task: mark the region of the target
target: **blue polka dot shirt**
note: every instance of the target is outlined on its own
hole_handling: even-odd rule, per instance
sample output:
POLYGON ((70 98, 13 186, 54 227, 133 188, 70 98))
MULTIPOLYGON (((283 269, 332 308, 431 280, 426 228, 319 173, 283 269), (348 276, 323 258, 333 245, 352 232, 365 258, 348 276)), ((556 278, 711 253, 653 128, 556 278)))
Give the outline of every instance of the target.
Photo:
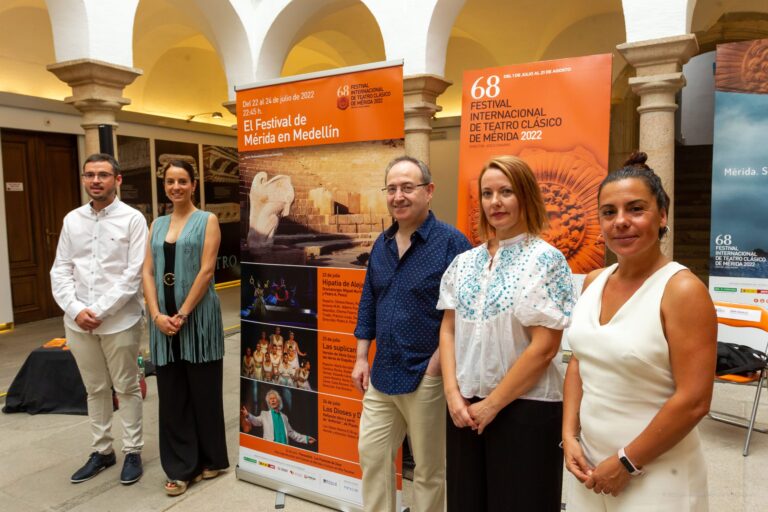
POLYGON ((359 339, 376 340, 376 351, 371 372, 371 382, 376 389, 390 395, 409 393, 417 388, 426 370, 429 360, 439 345, 439 331, 443 313, 436 309, 442 275, 456 255, 472 248, 466 237, 453 227, 441 222, 430 212, 427 219, 411 237, 411 246, 400 259, 395 237, 398 227, 396 223, 377 238, 372 250, 358 312, 358 320, 354 335, 359 339))

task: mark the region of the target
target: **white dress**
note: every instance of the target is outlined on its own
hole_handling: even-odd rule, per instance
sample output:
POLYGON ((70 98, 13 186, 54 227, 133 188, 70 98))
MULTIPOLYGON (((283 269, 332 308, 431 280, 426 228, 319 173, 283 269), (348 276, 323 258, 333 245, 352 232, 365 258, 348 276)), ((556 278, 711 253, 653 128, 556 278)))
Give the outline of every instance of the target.
MULTIPOLYGON (((675 386, 670 364, 668 344, 662 329, 660 306, 665 287, 670 278, 685 267, 675 262, 670 262, 650 276, 605 325, 599 323, 603 290, 608 277, 616 270, 616 263, 603 271, 584 292, 573 311, 573 319, 568 338, 574 354, 578 361, 583 390, 580 412, 582 446, 589 463, 596 465, 628 444, 641 433, 673 393, 675 386)), ((567 511, 571 512, 665 512, 708 511, 708 501, 706 465, 696 428, 674 447, 643 467, 644 475, 633 477, 623 492, 617 497, 596 494, 570 476, 567 511)))

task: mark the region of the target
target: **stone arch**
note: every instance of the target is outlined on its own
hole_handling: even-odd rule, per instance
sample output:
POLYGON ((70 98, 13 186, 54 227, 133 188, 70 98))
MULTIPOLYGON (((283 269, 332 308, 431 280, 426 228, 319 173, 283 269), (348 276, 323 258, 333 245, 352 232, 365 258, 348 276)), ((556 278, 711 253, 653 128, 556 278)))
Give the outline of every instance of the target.
POLYGON ((623 65, 623 61, 615 50, 616 45, 620 44, 626 40, 625 30, 622 12, 617 10, 579 19, 564 27, 546 43, 535 60, 549 60, 571 56, 604 53, 614 53, 614 77, 623 65), (617 57, 620 62, 616 62, 617 57))
POLYGON ((464 0, 443 0, 437 2, 431 18, 429 22, 424 60, 424 73, 443 75, 445 71, 448 43, 451 36, 451 30, 460 11, 464 4, 464 0))
POLYGON ((205 112, 219 111, 224 115, 224 119, 199 118, 200 121, 230 126, 236 121, 221 105, 229 99, 228 80, 216 35, 204 13, 188 2, 182 3, 177 0, 170 0, 163 3, 158 3, 143 1, 139 3, 134 26, 134 65, 144 71, 143 75, 125 89, 125 96, 133 101, 126 109, 167 117, 185 118, 190 115, 205 112))
POLYGON ((606 53, 615 50, 615 45, 624 41, 621 0, 600 0, 594 1, 580 0, 564 3, 553 0, 542 0, 537 4, 530 7, 526 17, 519 16, 520 5, 513 1, 502 4, 493 0, 473 0, 466 3, 456 19, 448 46, 445 77, 455 84, 439 97, 443 110, 441 116, 460 115, 462 70, 536 61, 545 58, 556 58, 594 53, 606 53), (578 31, 591 24, 610 24, 616 39, 600 46, 597 39, 584 46, 584 52, 574 51, 575 46, 566 44, 577 37, 582 38, 578 31), (465 56, 469 46, 475 47, 480 59, 465 56))
POLYGON ((134 19, 139 0, 126 0, 119 2, 106 2, 99 0, 46 0, 53 28, 56 53, 56 62, 60 62, 87 58, 127 67, 133 67, 132 44, 132 35, 134 19))
POLYGON ((293 43, 286 56, 281 69, 281 76, 288 76, 386 60, 384 42, 380 35, 378 22, 364 3, 357 1, 337 4, 331 11, 317 13, 296 32, 293 43))
POLYGON ((71 89, 46 70, 47 65, 55 62, 54 37, 48 10, 44 0, 23 0, 19 1, 4 2, 0 8, 0 67, 3 71, 3 91, 61 100, 71 94, 71 89))
POLYGON ((763 0, 743 0, 736 2, 731 2, 724 6, 723 3, 710 0, 692 0, 690 4, 695 4, 695 9, 692 13, 691 32, 695 34, 699 43, 699 53, 705 53, 714 50, 716 45, 724 43, 764 38, 768 37, 768 4, 763 0))
POLYGON ((348 8, 360 3, 359 0, 334 0, 326 2, 317 2, 313 0, 294 0, 281 7, 268 27, 256 56, 256 62, 255 79, 261 80, 280 76, 287 56, 295 44, 302 39, 302 31, 311 25, 313 20, 320 20, 340 10, 348 8))
MULTIPOLYGON (((250 10, 246 10, 232 2, 212 2, 208 0, 192 0, 209 28, 209 37, 217 51, 225 72, 227 80, 228 100, 234 100, 235 94, 234 88, 239 85, 252 82, 254 78, 254 67, 255 61, 253 52, 255 32, 246 29, 247 24, 251 22, 254 12, 250 10)), ((189 4, 188 0, 173 0, 180 5, 189 4)))
POLYGON ((445 75, 447 79, 452 81, 453 85, 446 90, 439 98, 439 103, 443 108, 438 117, 461 116, 462 83, 461 78, 466 67, 464 63, 470 60, 474 63, 473 67, 468 69, 477 69, 501 65, 497 57, 491 49, 466 32, 453 28, 445 54, 450 57, 445 62, 445 75))

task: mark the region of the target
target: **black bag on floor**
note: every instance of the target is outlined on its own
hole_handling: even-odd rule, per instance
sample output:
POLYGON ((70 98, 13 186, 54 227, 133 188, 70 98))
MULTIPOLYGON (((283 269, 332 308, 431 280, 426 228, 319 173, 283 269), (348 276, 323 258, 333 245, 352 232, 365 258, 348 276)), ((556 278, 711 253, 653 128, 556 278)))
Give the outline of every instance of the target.
POLYGON ((765 353, 759 351, 748 346, 731 343, 722 342, 718 342, 717 347, 717 356, 716 375, 735 374, 747 376, 766 367, 768 361, 765 353))

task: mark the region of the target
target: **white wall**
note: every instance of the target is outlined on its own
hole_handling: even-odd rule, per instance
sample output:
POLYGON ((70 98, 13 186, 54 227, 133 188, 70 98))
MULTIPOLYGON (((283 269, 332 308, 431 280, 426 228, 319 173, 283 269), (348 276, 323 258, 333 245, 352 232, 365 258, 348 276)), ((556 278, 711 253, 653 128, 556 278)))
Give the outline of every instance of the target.
POLYGON ((436 187, 431 206, 436 216, 441 220, 452 225, 456 225, 458 187, 459 147, 460 117, 447 117, 433 120, 433 130, 430 142, 430 167, 436 187))
POLYGON ((689 0, 622 0, 624 15, 627 42, 634 42, 681 35, 688 33, 690 23, 689 8, 689 0))
POLYGON ((714 73, 715 50, 692 58, 688 63, 683 66, 683 71, 687 84, 681 92, 679 133, 676 134, 676 139, 684 145, 712 145, 713 141, 715 84, 714 73))

